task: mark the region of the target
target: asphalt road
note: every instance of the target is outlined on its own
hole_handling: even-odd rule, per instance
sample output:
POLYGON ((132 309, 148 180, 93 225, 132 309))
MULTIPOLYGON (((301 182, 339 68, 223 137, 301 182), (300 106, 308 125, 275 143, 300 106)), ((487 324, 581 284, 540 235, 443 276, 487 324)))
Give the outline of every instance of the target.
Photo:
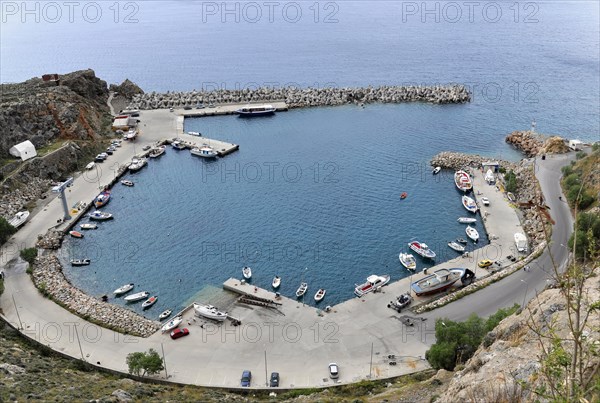
POLYGON ((551 240, 540 257, 529 264, 531 270, 527 271, 521 270, 475 293, 424 315, 427 319, 446 318, 457 321, 463 320, 473 313, 486 317, 494 313, 499 309, 509 307, 516 303, 523 305, 533 298, 546 287, 547 282, 553 277, 555 264, 561 272, 568 262, 569 252, 566 245, 573 228, 574 221, 560 186, 561 168, 575 158, 575 153, 571 152, 563 155, 548 156, 546 160, 536 159, 534 163, 536 174, 540 184, 545 198, 545 202, 555 223, 552 230, 551 240))

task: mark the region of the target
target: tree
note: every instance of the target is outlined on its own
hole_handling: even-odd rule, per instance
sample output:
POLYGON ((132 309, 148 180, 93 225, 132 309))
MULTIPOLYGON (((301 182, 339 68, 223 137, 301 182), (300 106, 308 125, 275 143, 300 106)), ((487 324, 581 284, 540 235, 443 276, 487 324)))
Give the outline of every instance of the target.
POLYGON ((9 224, 7 220, 2 217, 0 217, 0 245, 3 244, 16 232, 16 228, 9 224))
POLYGON ((508 192, 515 193, 517 189, 517 180, 516 175, 513 170, 510 170, 510 171, 506 173, 505 178, 506 185, 506 189, 508 192))
POLYGON ((128 367, 129 373, 139 376, 152 375, 156 374, 162 371, 164 367, 162 359, 154 349, 151 349, 147 352, 137 352, 128 354, 126 360, 128 367))

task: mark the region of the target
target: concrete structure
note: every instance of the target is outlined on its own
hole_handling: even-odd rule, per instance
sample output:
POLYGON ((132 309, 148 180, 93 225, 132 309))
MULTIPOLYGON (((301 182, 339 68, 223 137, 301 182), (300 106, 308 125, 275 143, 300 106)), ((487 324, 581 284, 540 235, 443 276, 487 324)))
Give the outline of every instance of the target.
POLYGON ((28 140, 14 146, 10 148, 9 153, 14 156, 22 159, 20 160, 25 161, 34 157, 38 155, 34 145, 28 140))
POLYGON ((137 126, 137 119, 127 115, 128 116, 119 117, 115 118, 112 125, 112 129, 116 131, 117 130, 128 130, 137 126))
POLYGON ((577 139, 572 139, 571 141, 570 139, 568 145, 571 150, 578 151, 581 147, 583 145, 582 141, 581 141, 577 139))

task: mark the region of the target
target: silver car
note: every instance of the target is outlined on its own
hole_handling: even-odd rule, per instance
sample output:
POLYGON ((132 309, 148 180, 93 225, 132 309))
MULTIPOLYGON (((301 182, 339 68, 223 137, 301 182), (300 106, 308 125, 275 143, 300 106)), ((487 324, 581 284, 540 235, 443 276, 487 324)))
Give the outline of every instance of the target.
POLYGON ((330 363, 329 366, 330 379, 338 379, 339 377, 339 368, 337 364, 335 363, 330 363))

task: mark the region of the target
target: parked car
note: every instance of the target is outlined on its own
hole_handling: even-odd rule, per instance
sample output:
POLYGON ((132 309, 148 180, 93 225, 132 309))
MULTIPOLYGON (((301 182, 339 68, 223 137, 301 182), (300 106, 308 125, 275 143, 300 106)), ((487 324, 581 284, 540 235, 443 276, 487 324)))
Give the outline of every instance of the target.
POLYGON ((488 206, 490 205, 490 202, 488 198, 486 197, 482 197, 481 200, 483 205, 488 206))
POLYGON ((247 370, 244 370, 242 374, 241 381, 241 386, 244 387, 250 387, 251 385, 251 380, 252 376, 251 371, 247 370))
POLYGON ((484 259, 484 260, 479 261, 478 266, 481 268, 485 268, 491 266, 493 263, 494 262, 488 259, 484 259))
POLYGON ((333 379, 338 379, 339 377, 339 368, 337 364, 335 363, 330 363, 329 366, 329 370, 330 378, 333 379))
POLYGON ((270 387, 278 387, 279 385, 279 373, 277 372, 272 372, 271 374, 270 383, 270 387))
POLYGON ((170 337, 175 340, 176 339, 189 335, 189 329, 185 328, 181 329, 177 329, 173 330, 170 334, 170 337))

